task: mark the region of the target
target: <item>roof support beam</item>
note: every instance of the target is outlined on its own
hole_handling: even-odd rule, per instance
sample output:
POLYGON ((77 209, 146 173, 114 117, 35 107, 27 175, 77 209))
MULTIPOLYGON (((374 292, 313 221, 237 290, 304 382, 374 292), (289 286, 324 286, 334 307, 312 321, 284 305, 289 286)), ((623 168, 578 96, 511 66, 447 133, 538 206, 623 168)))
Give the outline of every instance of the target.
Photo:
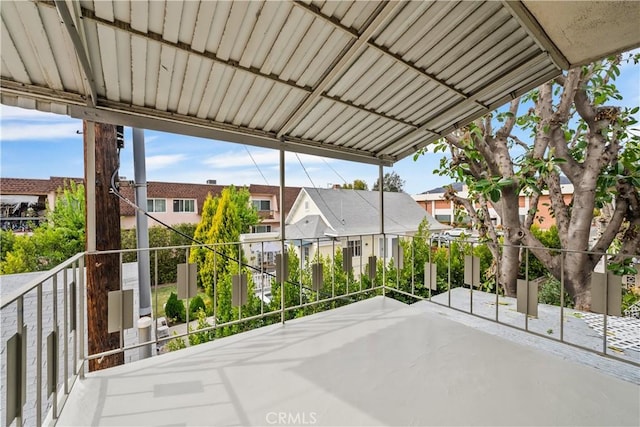
POLYGON ((96 84, 91 67, 85 46, 81 37, 79 29, 76 25, 76 22, 80 23, 80 17, 76 15, 74 19, 65 0, 55 0, 55 5, 59 15, 63 22, 67 32, 70 37, 80 64, 83 74, 85 87, 89 95, 87 98, 87 105, 93 107, 97 105, 97 93, 96 84))
POLYGON ((309 112, 317 100, 329 86, 339 74, 343 72, 354 58, 358 55, 367 44, 370 38, 373 34, 388 18, 401 3, 399 2, 388 2, 382 9, 373 20, 343 54, 337 62, 330 69, 316 86, 313 91, 302 103, 280 129, 277 135, 279 137, 289 132, 293 126, 295 126, 304 115, 309 112))
POLYGON ((538 44, 542 50, 548 53, 555 65, 562 69, 568 69, 572 66, 567 59, 547 35, 543 29, 525 6, 519 1, 503 1, 502 2, 505 8, 521 25, 538 44))
MULTIPOLYGON (((298 85, 295 81, 285 80, 274 74, 267 74, 262 72, 257 68, 241 66, 238 62, 229 60, 229 61, 222 60, 213 54, 208 52, 195 51, 190 45, 180 42, 172 42, 165 39, 162 35, 151 32, 146 33, 134 29, 129 23, 116 20, 112 22, 96 16, 94 12, 85 8, 81 9, 83 19, 90 20, 111 28, 152 41, 157 42, 163 45, 186 52, 191 55, 205 58, 241 71, 247 72, 261 78, 266 78, 279 84, 283 84, 296 90, 312 93, 313 89, 310 87, 298 85)), ((369 114, 374 114, 382 118, 415 128, 414 124, 392 116, 386 115, 377 111, 346 101, 329 96, 325 93, 321 93, 321 97, 346 106, 360 110, 369 114)), ((49 6, 51 3, 40 3, 49 6)), ((57 0, 63 2, 65 0, 57 0)))
POLYGON ((219 126, 214 128, 211 121, 197 119, 167 112, 160 116, 157 111, 127 106, 130 110, 125 114, 121 104, 108 103, 114 107, 105 106, 94 108, 74 105, 69 107, 69 115, 74 118, 121 125, 210 139, 237 143, 272 149, 277 149, 369 164, 391 166, 394 159, 388 156, 381 157, 367 152, 296 138, 277 138, 275 134, 257 131, 250 134, 248 129, 234 129, 230 126, 226 127, 219 126))

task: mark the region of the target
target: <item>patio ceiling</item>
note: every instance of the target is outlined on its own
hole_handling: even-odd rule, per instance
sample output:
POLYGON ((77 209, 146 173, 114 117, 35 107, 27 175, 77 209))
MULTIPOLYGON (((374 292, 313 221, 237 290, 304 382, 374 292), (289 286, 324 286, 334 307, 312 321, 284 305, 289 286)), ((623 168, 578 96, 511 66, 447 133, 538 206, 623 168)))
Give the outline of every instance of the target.
POLYGON ((484 2, 264 1, 221 2, 209 1, 3 1, 0 7, 2 20, 1 103, 84 119, 384 165, 395 162, 573 66, 640 46, 640 2, 553 2, 484 2))

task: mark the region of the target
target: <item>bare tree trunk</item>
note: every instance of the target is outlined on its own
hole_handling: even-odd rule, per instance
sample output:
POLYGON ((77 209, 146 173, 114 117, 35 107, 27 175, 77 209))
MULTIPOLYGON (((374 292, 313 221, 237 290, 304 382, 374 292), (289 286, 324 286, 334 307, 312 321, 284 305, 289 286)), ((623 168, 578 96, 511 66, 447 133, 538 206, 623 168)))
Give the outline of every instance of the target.
POLYGON ((591 305, 591 290, 590 281, 592 269, 587 254, 570 252, 565 254, 564 259, 564 281, 565 289, 573 299, 575 308, 579 310, 590 311, 591 305))
POLYGON ((515 297, 517 293, 517 280, 519 272, 520 263, 519 256, 519 248, 512 246, 504 246, 503 248, 500 265, 500 283, 503 287, 506 296, 515 297))

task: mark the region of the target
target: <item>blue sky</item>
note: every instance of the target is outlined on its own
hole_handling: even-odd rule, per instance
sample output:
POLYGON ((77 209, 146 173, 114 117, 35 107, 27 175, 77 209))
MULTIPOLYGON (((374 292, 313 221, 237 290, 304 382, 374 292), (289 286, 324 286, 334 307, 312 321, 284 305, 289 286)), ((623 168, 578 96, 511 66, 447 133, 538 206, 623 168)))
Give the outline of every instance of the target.
MULTIPOLYGON (((265 180, 247 153, 249 149, 269 185, 278 185, 278 151, 153 131, 145 131, 147 179, 153 181, 204 183, 209 179, 215 179, 220 184, 265 184, 265 180)), ((82 122, 68 117, 11 107, 0 106, 0 176, 15 178, 47 178, 51 176, 83 177, 83 152, 82 135, 75 133, 82 130, 82 122)), ((287 185, 325 187, 331 184, 340 184, 358 179, 366 181, 370 188, 378 176, 378 167, 306 155, 298 155, 312 180, 308 178, 295 155, 287 152, 286 163, 287 185)), ((412 195, 446 184, 448 180, 432 173, 443 154, 427 153, 414 162, 411 156, 400 161, 391 168, 385 168, 385 172, 396 171, 406 182, 404 190, 412 195)), ((623 65, 621 74, 616 83, 624 95, 623 106, 640 106, 640 65, 623 65)), ((133 157, 131 143, 131 128, 125 128, 125 148, 121 153, 121 175, 133 180, 133 157)))

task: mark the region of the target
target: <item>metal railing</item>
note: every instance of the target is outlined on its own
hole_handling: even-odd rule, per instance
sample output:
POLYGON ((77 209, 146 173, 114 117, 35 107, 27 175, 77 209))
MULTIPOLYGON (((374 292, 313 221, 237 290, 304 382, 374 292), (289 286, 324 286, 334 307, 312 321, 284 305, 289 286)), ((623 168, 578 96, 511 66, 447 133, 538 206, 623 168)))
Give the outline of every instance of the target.
MULTIPOLYGON (((84 296, 84 253, 80 253, 52 269, 39 275, 34 279, 2 296, 0 306, 3 362, 2 379, 2 399, 0 403, 1 425, 9 425, 13 422, 16 426, 45 424, 47 419, 57 418, 78 376, 83 374, 86 337, 85 333, 84 296)), ((3 290, 12 285, 3 279, 3 290)))
MULTIPOLYGON (((496 280, 496 267, 482 244, 474 241, 451 241, 444 245, 424 237, 395 234, 296 239, 287 241, 289 257, 298 256, 298 262, 289 259, 289 275, 284 281, 278 279, 276 269, 267 271, 264 260, 280 256, 280 241, 238 242, 209 245, 195 245, 79 254, 2 297, 1 307, 3 351, 6 355, 2 378, 1 425, 41 424, 56 420, 76 379, 88 371, 88 361, 124 352, 126 363, 138 360, 141 348, 164 348, 170 340, 189 340, 197 334, 209 333, 215 338, 329 309, 375 295, 384 295, 410 303, 423 300, 638 366, 639 347, 626 353, 614 342, 615 328, 626 321, 609 308, 623 287, 614 288, 610 275, 603 275, 604 312, 597 314, 573 309, 567 299, 563 273, 559 281, 554 281, 530 252, 532 248, 520 247, 522 259, 520 301, 504 295, 496 280), (120 346, 111 350, 91 354, 87 351, 86 306, 84 265, 92 255, 117 254, 120 258, 120 289, 136 289, 138 270, 133 262, 140 251, 150 251, 154 313, 160 309, 159 290, 175 281, 175 265, 203 255, 213 267, 208 279, 213 303, 209 310, 209 324, 203 329, 191 324, 190 302, 195 295, 187 295, 185 321, 175 335, 162 336, 156 315, 150 340, 140 342, 136 329, 125 330, 120 322, 120 346), (234 284, 226 277, 216 277, 223 263, 225 271, 248 276, 245 298, 240 296, 238 305, 222 313, 218 299, 232 297, 234 284), (538 304, 539 273, 558 288, 545 288, 555 303, 538 304)), ((602 253, 603 259, 599 269, 606 272, 611 255, 602 253)), ((570 252, 557 249, 548 249, 564 259, 570 252)), ((133 319, 138 318, 138 304, 133 304, 133 319)))

